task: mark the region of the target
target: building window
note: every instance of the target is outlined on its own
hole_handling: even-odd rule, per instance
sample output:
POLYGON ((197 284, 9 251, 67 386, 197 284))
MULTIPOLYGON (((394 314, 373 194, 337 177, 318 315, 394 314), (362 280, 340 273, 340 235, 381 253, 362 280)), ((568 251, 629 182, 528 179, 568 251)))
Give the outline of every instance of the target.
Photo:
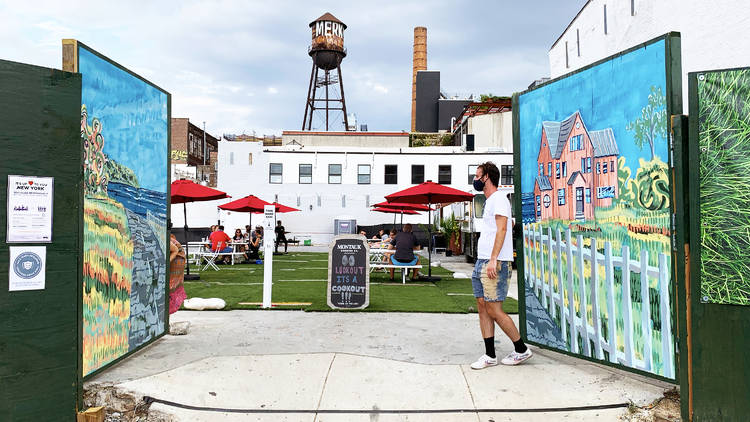
POLYGON ((312 184, 312 164, 299 164, 299 184, 312 184))
POLYGON ((585 202, 587 203, 591 203, 591 189, 589 188, 585 188, 585 202))
POLYGON ((253 163, 253 154, 251 153, 249 153, 249 155, 248 159, 249 165, 252 165, 253 163))
POLYGON ((557 193, 558 197, 558 205, 560 206, 565 205, 565 190, 564 188, 562 189, 558 189, 557 193))
POLYGON ((602 173, 605 174, 608 172, 608 163, 605 161, 602 166, 602 173))
POLYGON ((570 138, 570 151, 575 151, 582 150, 583 148, 582 135, 577 135, 570 138))
POLYGON ((513 166, 511 165, 502 165, 501 168, 501 184, 504 185, 512 185, 513 183, 513 166))
POLYGON ((551 204, 551 200, 549 194, 545 194, 544 196, 543 203, 545 208, 549 208, 549 207, 551 204))
POLYGON ((536 198, 536 216, 539 217, 541 216, 541 199, 539 195, 537 195, 536 198))
POLYGON ((579 57, 581 56, 580 49, 580 36, 579 29, 576 29, 576 40, 577 52, 577 56, 579 57))
POLYGON ((371 166, 368 164, 359 164, 358 167, 358 179, 357 184, 371 184, 371 166))
POLYGON ((544 166, 540 162, 538 172, 538 176, 543 176, 544 174, 544 166))
POLYGON ((613 159, 611 162, 610 160, 610 170, 611 172, 615 172, 616 168, 615 167, 613 159))
POLYGON ((596 165, 596 173, 599 174, 601 173, 600 162, 597 162, 596 165))
MULTIPOLYGON (((469 165, 468 168, 468 183, 469 185, 473 185, 473 181, 476 174, 476 170, 478 167, 478 165, 469 165)), ((540 169, 544 170, 543 169, 542 165, 540 163, 540 169)), ((543 176, 543 172, 542 170, 542 174, 543 176)))
POLYGON ((280 163, 271 163, 269 169, 269 183, 276 184, 282 184, 282 177, 283 165, 280 163))
POLYGON ((565 41, 565 62, 566 68, 569 68, 569 62, 568 47, 568 43, 569 42, 565 41))
POLYGON ((424 182, 424 165, 413 165, 411 166, 412 172, 411 183, 414 184, 419 184, 424 182))
POLYGON ((586 171, 587 173, 591 173, 592 171, 592 162, 590 157, 586 158, 586 171))
POLYGON ((547 165, 547 176, 550 177, 552 176, 551 171, 551 167, 552 163, 550 162, 548 162, 547 165))
POLYGON ((631 0, 631 16, 634 16, 635 12, 635 0, 631 0))
POLYGON ((384 178, 384 183, 387 184, 397 184, 397 165, 385 165, 384 178))
POLYGON ((451 184, 452 182, 451 171, 451 166, 449 165, 439 165, 438 172, 438 183, 441 184, 451 184))
POLYGON ((560 163, 558 162, 559 163, 555 163, 555 171, 556 179, 560 179, 560 163))
POLYGON ((563 161, 565 162, 562 162, 562 175, 563 177, 567 177, 567 162, 563 161))
POLYGON ((341 184, 342 180, 342 164, 328 164, 328 184, 341 184))
POLYGON ((232 165, 234 164, 234 153, 232 152, 230 152, 229 157, 229 164, 232 165))
POLYGON ((608 34, 607 19, 607 8, 606 4, 604 5, 603 5, 604 31, 604 35, 608 34))

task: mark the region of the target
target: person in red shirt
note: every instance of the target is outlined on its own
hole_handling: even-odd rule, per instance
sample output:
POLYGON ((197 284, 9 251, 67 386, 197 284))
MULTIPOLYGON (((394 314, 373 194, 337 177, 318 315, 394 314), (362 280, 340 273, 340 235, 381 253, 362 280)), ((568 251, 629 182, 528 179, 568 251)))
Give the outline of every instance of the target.
MULTIPOLYGON (((211 249, 215 252, 226 253, 233 253, 233 249, 226 244, 232 239, 224 232, 224 225, 219 225, 217 230, 211 233, 209 237, 212 245, 211 249)), ((221 256, 217 262, 223 262, 225 257, 221 256)))

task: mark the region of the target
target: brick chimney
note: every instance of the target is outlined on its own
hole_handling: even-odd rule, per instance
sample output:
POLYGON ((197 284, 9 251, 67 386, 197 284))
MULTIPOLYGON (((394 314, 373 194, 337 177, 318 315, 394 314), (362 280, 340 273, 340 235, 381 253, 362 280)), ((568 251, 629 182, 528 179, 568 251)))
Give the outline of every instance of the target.
POLYGON ((411 109, 411 132, 416 131, 416 84, 417 72, 421 70, 427 70, 427 49, 426 45, 427 31, 427 27, 414 27, 413 60, 412 96, 411 109))

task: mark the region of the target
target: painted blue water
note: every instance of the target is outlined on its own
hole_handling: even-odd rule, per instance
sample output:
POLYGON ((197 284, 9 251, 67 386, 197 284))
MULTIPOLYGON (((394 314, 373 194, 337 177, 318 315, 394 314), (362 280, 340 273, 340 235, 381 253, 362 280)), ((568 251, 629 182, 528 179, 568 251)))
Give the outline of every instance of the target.
POLYGON ((159 219, 166 222, 166 193, 142 188, 138 188, 124 184, 111 181, 108 185, 108 196, 113 199, 121 203, 128 209, 144 217, 147 215, 147 211, 159 219))
POLYGON ((534 192, 528 193, 521 193, 522 215, 522 220, 524 224, 530 223, 534 223, 536 221, 534 201, 534 192))

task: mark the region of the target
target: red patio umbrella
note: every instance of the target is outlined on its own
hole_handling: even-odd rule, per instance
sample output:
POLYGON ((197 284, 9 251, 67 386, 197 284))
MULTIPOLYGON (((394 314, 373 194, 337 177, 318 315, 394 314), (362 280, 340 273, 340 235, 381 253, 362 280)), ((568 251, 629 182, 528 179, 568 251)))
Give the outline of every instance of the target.
MULTIPOLYGON (((429 181, 420 184, 386 196, 385 199, 389 202, 416 204, 427 204, 431 207, 432 204, 443 204, 457 202, 469 201, 473 198, 472 194, 456 189, 429 181)), ((440 280, 440 277, 431 277, 431 210, 428 214, 428 281, 433 281, 440 280)))
POLYGON ((278 213, 283 213, 301 211, 301 210, 287 206, 284 205, 276 202, 271 203, 275 206, 275 211, 278 213))
MULTIPOLYGON (((189 243, 188 234, 188 227, 186 215, 186 202, 192 202, 207 201, 231 197, 224 192, 201 185, 189 180, 181 179, 171 183, 170 192, 171 203, 183 203, 186 258, 189 253, 188 245, 189 243)), ((187 280, 195 280, 200 279, 198 275, 191 275, 189 268, 189 259, 186 259, 186 273, 184 278, 187 280)))
POLYGON ((430 208, 424 205, 419 204, 407 203, 389 202, 385 201, 372 205, 374 207, 382 207, 392 209, 399 209, 419 211, 428 211, 430 208))
POLYGON ((263 213, 264 207, 265 205, 273 205, 253 195, 249 195, 242 198, 225 204, 219 205, 218 208, 223 210, 239 212, 248 212, 250 217, 249 224, 252 228, 252 213, 263 213))
MULTIPOLYGON (((419 212, 409 209, 402 209, 390 208, 383 206, 379 207, 374 207, 371 211, 375 212, 388 213, 394 213, 394 227, 396 223, 396 215, 401 213, 401 224, 403 225, 403 214, 412 215, 418 215, 419 212)), ((410 204, 405 204, 408 205, 410 204)))

